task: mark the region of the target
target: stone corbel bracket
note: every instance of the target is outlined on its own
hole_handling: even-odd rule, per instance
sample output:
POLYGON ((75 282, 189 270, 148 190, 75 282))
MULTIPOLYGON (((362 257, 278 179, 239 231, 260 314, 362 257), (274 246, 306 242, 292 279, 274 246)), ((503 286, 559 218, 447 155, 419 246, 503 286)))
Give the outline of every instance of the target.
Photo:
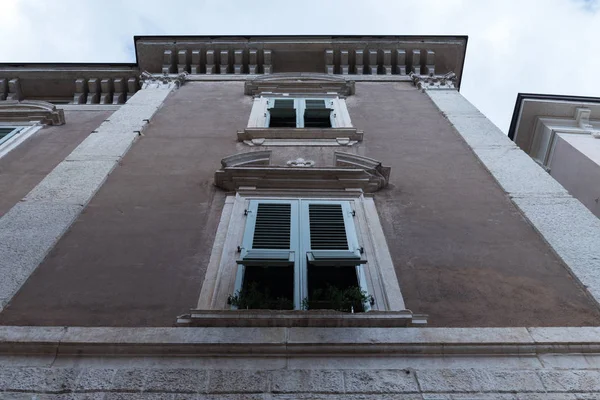
POLYGON ((456 75, 454 72, 450 72, 444 75, 439 76, 433 75, 420 75, 412 72, 409 74, 414 84, 420 91, 424 92, 427 90, 453 90, 457 89, 456 84, 456 75))
POLYGON ((212 48, 194 49, 167 49, 163 51, 162 73, 164 74, 188 72, 194 75, 199 74, 256 74, 260 73, 267 74, 271 74, 271 50, 265 49, 261 50, 252 48, 228 48, 217 49, 212 48))
POLYGON ((21 84, 19 78, 13 79, 0 79, 0 100, 14 100, 19 101, 24 99, 23 94, 21 88, 21 84))
POLYGON ((259 189, 310 189, 337 190, 360 189, 365 192, 375 192, 387 186, 391 168, 382 166, 381 162, 365 157, 349 153, 335 152, 335 165, 331 167, 291 168, 285 165, 281 166, 270 165, 271 151, 256 151, 236 154, 225 158, 221 161, 222 168, 215 173, 215 186, 228 191, 234 191, 241 187, 253 187, 259 189))
POLYGON ((326 76, 315 74, 305 73, 303 74, 279 74, 276 76, 262 76, 245 82, 245 87, 244 91, 246 95, 259 95, 266 92, 275 93, 335 93, 341 96, 349 96, 355 94, 355 82, 338 76, 326 76))
POLYGON ((55 108, 57 107, 50 103, 42 101, 31 101, 27 100, 21 101, 8 100, 4 101, 0 101, 0 121, 5 122, 16 122, 25 123, 38 122, 47 125, 61 125, 65 123, 64 110, 55 108))

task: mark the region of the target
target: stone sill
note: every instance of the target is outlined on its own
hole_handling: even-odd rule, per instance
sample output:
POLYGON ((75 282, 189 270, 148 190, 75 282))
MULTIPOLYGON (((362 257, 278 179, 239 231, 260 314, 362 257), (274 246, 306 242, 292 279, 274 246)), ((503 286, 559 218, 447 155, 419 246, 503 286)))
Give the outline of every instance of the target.
POLYGON ((243 131, 237 132, 238 141, 261 139, 293 139, 300 140, 323 139, 343 139, 353 141, 362 141, 363 137, 363 131, 360 131, 355 128, 247 128, 243 131))
POLYGON ((301 311, 295 310, 288 311, 276 310, 192 310, 190 314, 180 316, 177 320, 177 326, 194 327, 296 327, 341 328, 357 327, 366 328, 389 328, 415 326, 424 326, 427 322, 427 316, 415 314, 408 310, 398 311, 373 311, 362 313, 348 313, 330 310, 301 311))

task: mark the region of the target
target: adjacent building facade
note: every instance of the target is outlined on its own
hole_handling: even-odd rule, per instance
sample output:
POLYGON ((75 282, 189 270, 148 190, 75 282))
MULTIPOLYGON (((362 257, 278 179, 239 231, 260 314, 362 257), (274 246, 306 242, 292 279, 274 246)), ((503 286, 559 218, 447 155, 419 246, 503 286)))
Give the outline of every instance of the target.
POLYGON ((509 398, 574 398, 600 392, 597 350, 600 319, 600 221, 459 94, 467 37, 135 37, 137 63, 124 65, 0 65, 0 347, 1 351, 0 394, 8 398, 331 398, 509 398))
POLYGON ((594 139, 600 139, 600 98, 533 94, 519 94, 517 100, 510 130, 509 136, 522 150, 526 152, 573 195, 597 216, 600 217, 600 141, 594 139))

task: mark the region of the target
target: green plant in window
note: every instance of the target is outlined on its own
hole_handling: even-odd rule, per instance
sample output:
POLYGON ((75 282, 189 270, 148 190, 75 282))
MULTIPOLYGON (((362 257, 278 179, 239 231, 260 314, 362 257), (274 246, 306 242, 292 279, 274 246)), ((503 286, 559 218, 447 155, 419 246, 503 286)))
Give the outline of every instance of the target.
POLYGON ((233 295, 229 296, 228 303, 240 309, 260 309, 283 310, 290 310, 294 308, 293 300, 283 297, 273 298, 268 289, 261 290, 256 282, 254 282, 244 288, 240 291, 238 291, 233 295))
POLYGON ((370 299, 367 293, 356 286, 352 286, 345 288, 340 288, 329 285, 324 289, 315 289, 308 298, 304 298, 302 302, 302 306, 304 310, 327 309, 331 309, 346 312, 363 312, 365 303, 370 299))

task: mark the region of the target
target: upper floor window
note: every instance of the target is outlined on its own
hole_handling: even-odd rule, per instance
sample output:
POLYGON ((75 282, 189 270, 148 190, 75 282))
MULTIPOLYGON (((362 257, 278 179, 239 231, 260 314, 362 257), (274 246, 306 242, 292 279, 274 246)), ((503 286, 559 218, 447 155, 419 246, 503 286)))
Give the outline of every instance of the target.
POLYGON ((266 125, 269 127, 310 128, 329 128, 337 126, 336 115, 334 112, 334 101, 330 99, 316 98, 297 98, 293 99, 285 98, 268 98, 266 125))
POLYGON ((247 126, 244 130, 238 132, 238 140, 253 146, 267 145, 272 146, 296 145, 345 146, 352 145, 362 140, 363 132, 353 127, 347 108, 345 99, 335 94, 273 94, 269 93, 255 97, 247 126))
POLYGON ((23 128, 24 127, 4 126, 0 126, 0 145, 8 141, 13 137, 19 133, 23 128))

